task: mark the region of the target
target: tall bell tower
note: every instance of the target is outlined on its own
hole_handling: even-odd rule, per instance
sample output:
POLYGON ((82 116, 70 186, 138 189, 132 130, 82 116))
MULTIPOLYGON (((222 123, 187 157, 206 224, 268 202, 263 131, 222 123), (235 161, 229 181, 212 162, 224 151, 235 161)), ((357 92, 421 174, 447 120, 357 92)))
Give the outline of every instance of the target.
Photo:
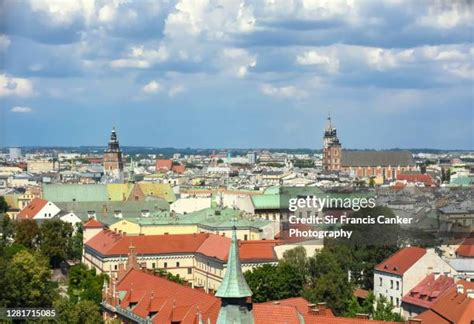
POLYGON ((106 176, 115 178, 122 179, 123 175, 123 169, 122 152, 119 145, 119 140, 118 142, 115 126, 112 130, 108 144, 108 146, 104 153, 103 162, 104 168, 104 172, 106 176))
POLYGON ((337 132, 336 128, 333 128, 331 118, 328 114, 327 122, 324 134, 323 141, 323 170, 335 171, 340 170, 341 165, 342 151, 342 147, 340 142, 337 136, 337 132))

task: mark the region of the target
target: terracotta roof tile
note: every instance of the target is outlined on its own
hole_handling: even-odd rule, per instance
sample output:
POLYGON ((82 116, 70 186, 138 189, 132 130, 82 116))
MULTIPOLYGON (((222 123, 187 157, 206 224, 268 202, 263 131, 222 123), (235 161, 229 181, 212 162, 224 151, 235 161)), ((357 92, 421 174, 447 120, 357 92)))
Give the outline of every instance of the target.
POLYGON ((34 198, 29 205, 22 209, 17 215, 17 219, 21 220, 28 219, 33 219, 41 210, 48 202, 49 201, 39 198, 34 198))
POLYGON ((401 173, 397 175, 397 180, 402 180, 409 182, 415 182, 424 183, 426 187, 427 186, 431 186, 435 184, 434 183, 432 177, 428 174, 405 174, 401 173))
POLYGON ((417 318, 423 320, 423 323, 438 324, 446 323, 465 324, 470 324, 474 317, 474 299, 467 296, 467 289, 474 289, 474 282, 468 282, 464 280, 459 280, 456 285, 447 290, 431 307, 429 310, 419 315, 417 318), (457 285, 463 285, 463 293, 457 292, 457 285))
POLYGON ((435 274, 430 274, 417 285, 410 290, 402 299, 403 302, 419 306, 427 309, 436 302, 439 297, 448 289, 454 286, 454 280, 453 278, 442 275, 435 279, 435 274))
POLYGON ((102 228, 105 226, 94 218, 90 218, 83 226, 83 228, 102 228))
POLYGON ((474 237, 468 237, 470 238, 466 238, 458 248, 456 251, 456 253, 458 256, 474 258, 474 237))
POLYGON ((157 171, 161 169, 165 169, 170 170, 172 169, 172 160, 169 160, 160 159, 156 160, 156 169, 157 171))
POLYGON ((401 249, 392 255, 387 259, 381 263, 374 268, 379 271, 386 272, 399 275, 402 275, 418 261, 422 257, 426 254, 426 249, 417 247, 406 247, 401 249))

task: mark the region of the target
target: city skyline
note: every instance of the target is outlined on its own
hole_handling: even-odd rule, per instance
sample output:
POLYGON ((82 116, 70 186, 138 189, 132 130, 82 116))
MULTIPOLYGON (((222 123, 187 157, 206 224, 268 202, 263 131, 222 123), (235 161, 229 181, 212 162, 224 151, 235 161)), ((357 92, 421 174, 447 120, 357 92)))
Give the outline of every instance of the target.
POLYGON ((472 30, 474 18, 472 5, 469 1, 413 3, 409 1, 365 2, 337 1, 315 3, 303 2, 233 2, 193 5, 186 1, 163 3, 150 2, 108 3, 97 1, 79 1, 59 5, 56 1, 24 2, 4 1, 0 7, 0 147, 21 146, 105 146, 111 127, 116 125, 122 146, 139 146, 197 148, 298 148, 321 149, 326 115, 330 112, 344 148, 359 149, 418 148, 473 150, 474 146, 474 111, 472 30))

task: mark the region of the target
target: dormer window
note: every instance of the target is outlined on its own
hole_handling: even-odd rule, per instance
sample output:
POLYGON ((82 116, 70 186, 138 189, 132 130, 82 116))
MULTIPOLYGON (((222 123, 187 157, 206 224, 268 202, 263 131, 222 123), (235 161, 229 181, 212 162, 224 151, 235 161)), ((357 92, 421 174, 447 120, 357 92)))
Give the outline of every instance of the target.
POLYGON ((141 216, 144 217, 149 217, 150 215, 150 211, 148 210, 142 210, 141 212, 141 216))
POLYGON ((123 217, 122 214, 121 210, 115 210, 114 213, 114 217, 118 218, 122 218, 123 217))

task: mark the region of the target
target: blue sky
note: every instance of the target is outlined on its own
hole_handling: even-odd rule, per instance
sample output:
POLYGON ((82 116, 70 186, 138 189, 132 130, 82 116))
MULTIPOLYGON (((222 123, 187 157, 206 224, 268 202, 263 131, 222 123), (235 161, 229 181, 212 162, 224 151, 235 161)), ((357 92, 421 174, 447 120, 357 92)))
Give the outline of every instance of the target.
POLYGON ((417 1, 405 0, 369 1, 308 0, 216 1, 98 1, 6 0, 0 2, 0 146, 33 145, 105 145, 112 126, 116 125, 121 144, 163 147, 320 148, 326 115, 330 110, 344 148, 431 148, 474 149, 474 9, 471 1, 417 1))

